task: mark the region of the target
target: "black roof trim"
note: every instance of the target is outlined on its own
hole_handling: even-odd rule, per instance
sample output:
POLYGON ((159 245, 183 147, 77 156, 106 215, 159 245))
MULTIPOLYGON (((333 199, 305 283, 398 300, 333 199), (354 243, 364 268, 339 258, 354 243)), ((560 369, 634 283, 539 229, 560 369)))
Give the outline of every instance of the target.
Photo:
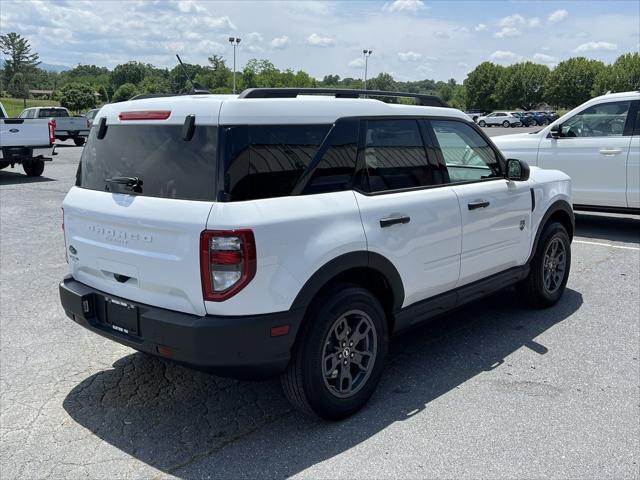
POLYGON ((338 98, 359 98, 363 96, 382 97, 390 97, 415 98, 420 106, 450 107, 439 98, 435 96, 404 92, 396 92, 373 90, 345 89, 321 88, 250 88, 241 92, 238 98, 242 99, 255 98, 295 98, 299 95, 332 95, 338 98))

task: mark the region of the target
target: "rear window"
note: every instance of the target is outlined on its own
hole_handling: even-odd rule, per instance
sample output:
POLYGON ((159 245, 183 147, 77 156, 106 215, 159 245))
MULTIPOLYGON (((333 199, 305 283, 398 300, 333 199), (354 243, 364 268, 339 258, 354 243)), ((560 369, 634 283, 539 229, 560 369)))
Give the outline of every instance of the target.
POLYGON ((84 148, 77 174, 76 185, 87 189, 174 199, 213 201, 215 197, 215 174, 218 126, 196 126, 193 138, 189 141, 183 140, 182 125, 109 125, 104 139, 97 139, 97 127, 91 129, 88 141, 84 148), (113 179, 118 177, 138 178, 141 182, 132 188, 113 179))
POLYGON ((51 118, 51 117, 55 118, 70 117, 67 111, 63 109, 47 108, 43 108, 38 111, 38 118, 51 118))
POLYGON ((225 141, 226 145, 224 187, 229 201, 238 201, 287 196, 291 194, 296 184, 311 162, 331 127, 330 125, 257 125, 227 127, 225 141))

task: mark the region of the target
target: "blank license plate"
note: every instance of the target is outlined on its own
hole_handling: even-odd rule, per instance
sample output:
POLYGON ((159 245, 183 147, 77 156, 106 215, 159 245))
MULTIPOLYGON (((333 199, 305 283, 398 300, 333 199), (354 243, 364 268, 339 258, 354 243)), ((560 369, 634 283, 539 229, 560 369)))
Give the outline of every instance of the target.
POLYGON ((138 310, 136 306, 118 300, 106 298, 106 323, 110 325, 114 330, 131 335, 138 335, 138 310))

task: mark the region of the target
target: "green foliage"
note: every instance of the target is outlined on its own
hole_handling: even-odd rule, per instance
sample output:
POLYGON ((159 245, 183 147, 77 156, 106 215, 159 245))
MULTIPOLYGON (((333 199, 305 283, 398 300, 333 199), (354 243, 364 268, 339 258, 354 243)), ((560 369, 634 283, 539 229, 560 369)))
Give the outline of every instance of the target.
POLYGON ((488 62, 483 62, 470 72, 464 82, 466 88, 467 102, 467 108, 492 110, 498 107, 498 101, 495 94, 496 87, 504 71, 504 67, 488 62))
POLYGON ((158 94, 164 94, 171 93, 171 89, 169 81, 165 79, 157 77, 152 76, 148 76, 143 79, 139 86, 139 93, 158 94))
POLYGON ((94 90, 90 85, 76 82, 74 83, 70 83, 61 88, 59 94, 60 104, 72 111, 78 112, 90 109, 96 107, 96 99, 94 90))
POLYGON ((27 99, 29 96, 29 87, 25 77, 22 73, 18 72, 13 75, 9 82, 7 86, 7 90, 10 95, 14 97, 19 98, 27 99))
MULTIPOLYGON (((191 91, 191 85, 188 79, 185 75, 183 68, 179 65, 174 66, 168 73, 172 93, 183 93, 191 91)), ((195 79, 205 69, 200 65, 184 63, 184 68, 188 73, 191 79, 195 79)))
POLYGON ((525 110, 529 110, 533 109, 543 101, 544 87, 545 83, 550 71, 547 66, 528 61, 528 62, 514 64, 505 68, 496 86, 496 97, 500 106, 504 108, 520 108, 525 110))
POLYGON ((119 87, 127 83, 135 85, 140 84, 145 77, 150 73, 153 68, 151 65, 141 63, 141 62, 131 61, 124 64, 117 65, 111 73, 110 83, 113 90, 118 91, 119 87))
POLYGON ((604 72, 605 66, 602 62, 595 60, 589 60, 583 57, 575 57, 559 63, 549 75, 545 84, 545 100, 550 104, 557 107, 572 108, 592 98, 592 93, 596 78, 604 72))
POLYGON ((622 55, 611 65, 605 67, 597 76, 591 93, 594 95, 601 95, 608 91, 617 92, 640 90, 640 54, 636 52, 622 55))
POLYGON ((31 47, 29 41, 13 31, 0 36, 0 52, 6 57, 4 63, 2 84, 7 85, 7 89, 10 94, 23 97, 25 107, 29 94, 28 90, 33 83, 33 76, 39 63, 39 55, 31 51, 31 47))
POLYGON ((9 117, 17 117, 21 113, 24 108, 34 107, 41 106, 57 106, 60 104, 55 100, 28 99, 25 107, 23 99, 12 98, 6 97, 1 97, 0 101, 3 105, 8 113, 9 117))
POLYGON ((98 87, 98 94, 100 95, 100 99, 102 103, 108 103, 109 101, 109 96, 106 88, 103 84, 98 87))
POLYGON ((117 102, 127 101, 134 96, 140 94, 135 84, 129 83, 121 84, 114 93, 112 99, 113 104, 117 102))

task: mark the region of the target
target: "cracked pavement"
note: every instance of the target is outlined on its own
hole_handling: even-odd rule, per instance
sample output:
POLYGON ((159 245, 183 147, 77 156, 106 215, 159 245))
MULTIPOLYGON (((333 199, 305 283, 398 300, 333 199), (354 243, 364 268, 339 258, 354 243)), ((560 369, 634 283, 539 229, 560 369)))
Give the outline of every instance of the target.
POLYGON ((66 318, 59 304, 57 284, 66 272, 60 210, 62 199, 72 184, 81 149, 64 143, 40 179, 28 179, 19 168, 0 171, 0 476, 4 479, 84 478, 101 479, 142 478, 423 478, 427 477, 470 478, 637 478, 640 474, 640 219, 636 216, 578 215, 571 276, 564 298, 554 309, 533 312, 519 303, 513 291, 502 292, 393 340, 381 385, 364 411, 341 423, 327 423, 293 412, 281 393, 278 380, 246 382, 220 378, 142 354, 88 332, 66 318))

